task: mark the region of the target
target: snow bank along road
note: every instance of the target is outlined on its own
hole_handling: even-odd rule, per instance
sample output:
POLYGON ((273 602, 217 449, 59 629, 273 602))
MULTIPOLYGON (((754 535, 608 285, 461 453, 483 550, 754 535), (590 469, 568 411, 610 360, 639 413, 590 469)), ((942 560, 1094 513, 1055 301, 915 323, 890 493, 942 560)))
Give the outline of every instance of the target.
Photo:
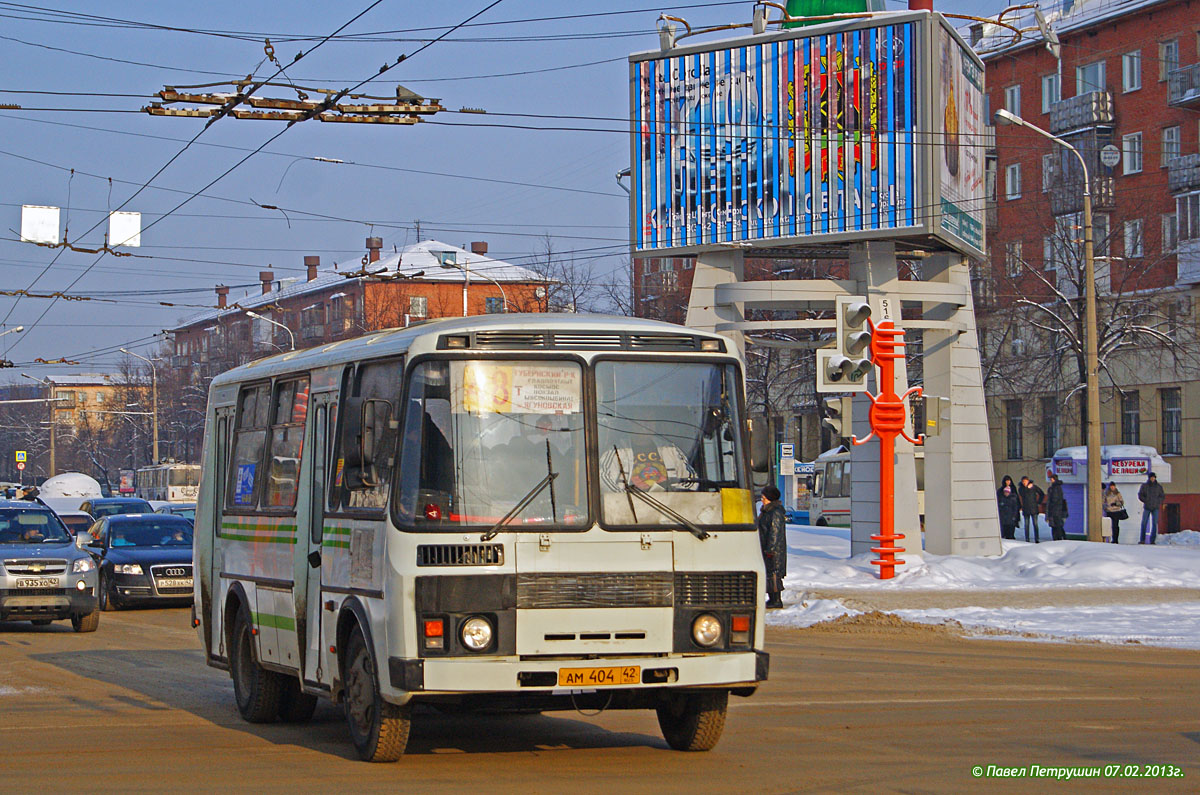
POLYGON ((724 738, 711 753, 689 754, 668 751, 649 712, 606 712, 594 717, 570 713, 523 716, 420 714, 415 721, 409 755, 394 765, 370 765, 353 760, 340 711, 324 704, 308 726, 247 725, 236 715, 228 675, 205 666, 185 610, 138 610, 104 614, 99 632, 80 636, 63 627, 0 623, 0 729, 4 791, 162 791, 168 782, 183 782, 187 791, 331 791, 353 784, 354 791, 505 792, 785 792, 811 790, 959 792, 978 785, 972 767, 1066 766, 1178 764, 1184 779, 1104 782, 1099 789, 1194 791, 1200 778, 1200 730, 1194 706, 1200 702, 1200 653, 1177 649, 965 640, 941 627, 911 624, 888 615, 859 616, 808 629, 768 628, 771 678, 754 698, 733 700, 724 738))

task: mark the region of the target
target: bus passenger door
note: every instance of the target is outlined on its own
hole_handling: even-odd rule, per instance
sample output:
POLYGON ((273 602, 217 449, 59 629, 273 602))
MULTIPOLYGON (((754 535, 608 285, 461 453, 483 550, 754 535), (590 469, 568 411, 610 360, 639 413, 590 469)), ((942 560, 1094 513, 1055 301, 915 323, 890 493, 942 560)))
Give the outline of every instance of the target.
POLYGON ((307 526, 302 525, 306 547, 306 565, 301 568, 305 575, 297 578, 295 585, 297 598, 304 594, 303 600, 297 599, 297 616, 304 616, 304 637, 297 639, 303 646, 303 679, 310 683, 329 683, 332 679, 332 672, 323 669, 324 613, 321 600, 322 547, 328 477, 329 452, 336 402, 336 393, 313 395, 314 421, 313 425, 311 481, 308 485, 310 507, 307 526))
POLYGON ((202 610, 206 610, 211 648, 217 650, 218 657, 227 655, 224 646, 225 629, 223 622, 226 580, 222 579, 221 573, 224 569, 224 548, 220 539, 222 518, 225 505, 225 492, 228 480, 229 442, 235 414, 234 406, 215 409, 215 436, 212 440, 213 449, 210 512, 211 526, 204 528, 205 536, 211 545, 205 571, 194 571, 194 575, 201 577, 202 610))

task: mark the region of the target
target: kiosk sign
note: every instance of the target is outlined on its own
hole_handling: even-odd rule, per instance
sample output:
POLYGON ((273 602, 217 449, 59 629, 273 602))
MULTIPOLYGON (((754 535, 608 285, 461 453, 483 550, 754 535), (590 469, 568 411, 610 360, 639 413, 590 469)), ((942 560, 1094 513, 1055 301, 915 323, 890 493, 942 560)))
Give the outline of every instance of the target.
POLYGON ((1148 474, 1150 470, 1150 463, 1148 459, 1142 458, 1114 458, 1109 463, 1109 475, 1112 476, 1124 475, 1129 476, 1143 476, 1148 474))
POLYGON ((1064 476, 1073 476, 1075 472, 1075 463, 1074 459, 1067 458, 1065 459, 1054 459, 1053 464, 1053 472, 1061 477, 1064 476))

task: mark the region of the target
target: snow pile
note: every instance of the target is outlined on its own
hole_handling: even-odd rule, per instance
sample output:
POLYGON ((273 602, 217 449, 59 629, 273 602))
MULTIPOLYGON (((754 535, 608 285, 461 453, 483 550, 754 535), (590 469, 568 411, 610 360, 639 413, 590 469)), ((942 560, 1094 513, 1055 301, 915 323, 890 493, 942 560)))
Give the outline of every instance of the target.
POLYGON ((937 624, 953 621, 969 628, 986 630, 989 637, 1008 637, 1026 640, 1053 640, 1063 638, 1122 644, 1139 644, 1200 649, 1200 603, 1185 602, 1151 605, 1090 606, 1075 607, 1003 608, 966 607, 949 609, 896 610, 895 615, 910 621, 937 624))
POLYGON ((816 528, 820 533, 815 535, 806 527, 793 525, 789 527, 789 561, 786 587, 795 591, 868 588, 873 590, 920 589, 943 590, 1066 587, 1196 587, 1200 582, 1200 541, 1185 542, 1193 547, 1121 545, 1066 541, 1030 544, 1020 541, 1002 541, 1003 554, 999 557, 904 555, 909 565, 901 568, 891 581, 878 581, 870 553, 849 557, 848 530, 840 529, 844 540, 840 545, 830 538, 829 528, 816 528), (840 546, 842 557, 835 553, 840 546))
POLYGON ((1157 545, 1182 546, 1200 546, 1200 532, 1192 530, 1184 530, 1179 532, 1170 534, 1162 534, 1157 537, 1157 545))
POLYGON ((832 620, 847 615, 856 615, 860 612, 847 607, 837 600, 829 599, 809 599, 802 593, 798 601, 785 603, 785 607, 768 613, 768 624, 801 628, 832 620))

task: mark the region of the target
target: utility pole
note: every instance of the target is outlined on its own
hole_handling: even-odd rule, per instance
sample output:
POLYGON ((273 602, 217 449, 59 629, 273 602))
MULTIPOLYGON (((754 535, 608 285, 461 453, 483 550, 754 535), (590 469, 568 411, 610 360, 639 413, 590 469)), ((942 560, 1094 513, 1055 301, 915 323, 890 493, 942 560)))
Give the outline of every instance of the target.
POLYGON ((156 367, 151 359, 132 352, 122 347, 120 351, 146 362, 150 365, 152 372, 152 462, 156 466, 159 462, 159 434, 157 388, 156 367))

